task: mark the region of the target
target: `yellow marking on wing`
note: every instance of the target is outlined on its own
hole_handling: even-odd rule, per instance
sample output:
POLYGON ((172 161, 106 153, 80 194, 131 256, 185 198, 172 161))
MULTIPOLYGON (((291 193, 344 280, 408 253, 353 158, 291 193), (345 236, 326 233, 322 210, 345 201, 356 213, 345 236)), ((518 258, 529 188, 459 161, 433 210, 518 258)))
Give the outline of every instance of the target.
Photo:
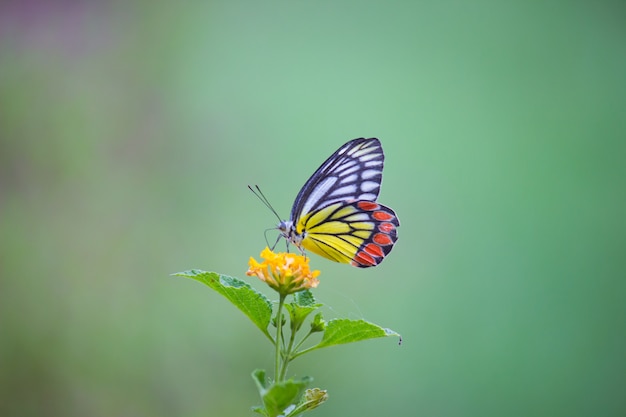
POLYGON ((331 260, 338 262, 344 262, 345 255, 333 248, 317 240, 307 236, 302 242, 302 245, 306 251, 311 252, 331 260))
POLYGON ((353 236, 347 235, 336 236, 332 235, 317 235, 313 234, 307 236, 302 242, 302 246, 308 251, 315 253, 328 259, 343 263, 348 263, 352 260, 356 253, 358 248, 362 242, 362 240, 353 236), (347 238, 348 242, 341 239, 342 238, 347 238))
MULTIPOLYGON (((340 217, 334 211, 343 204, 338 202, 313 213, 304 214, 299 220, 295 230, 300 234, 305 230, 309 230, 321 224, 340 217)), ((357 210, 349 207, 338 210, 341 212, 345 212, 344 216, 354 212, 357 210)))
POLYGON ((338 202, 316 212, 303 215, 296 226, 296 232, 300 234, 306 233, 301 245, 305 250, 340 263, 350 263, 365 240, 370 239, 375 227, 375 222, 368 221, 369 215, 362 213, 352 205, 342 207, 344 203, 338 202))
POLYGON ((307 251, 314 253, 318 255, 336 262, 343 263, 349 263, 352 259, 352 258, 339 251, 334 248, 321 244, 313 242, 313 244, 308 247, 307 251))
MULTIPOLYGON (((358 211, 352 206, 346 206, 339 210, 338 210, 332 214, 331 218, 334 219, 342 218, 350 215, 358 211)), ((334 206, 335 206, 336 209, 336 205, 332 205, 328 207, 330 208, 334 206)), ((325 211, 327 209, 325 209, 321 211, 325 211)))
POLYGON ((368 230, 357 230, 352 233, 352 234, 357 237, 361 238, 364 240, 368 239, 371 236, 372 232, 368 230))
POLYGON ((351 222, 350 225, 353 228, 359 230, 363 230, 370 231, 374 229, 375 225, 373 222, 351 222))
POLYGON ((352 229, 349 224, 344 222, 338 221, 328 221, 319 224, 311 228, 306 229, 308 234, 343 234, 350 233, 352 229))

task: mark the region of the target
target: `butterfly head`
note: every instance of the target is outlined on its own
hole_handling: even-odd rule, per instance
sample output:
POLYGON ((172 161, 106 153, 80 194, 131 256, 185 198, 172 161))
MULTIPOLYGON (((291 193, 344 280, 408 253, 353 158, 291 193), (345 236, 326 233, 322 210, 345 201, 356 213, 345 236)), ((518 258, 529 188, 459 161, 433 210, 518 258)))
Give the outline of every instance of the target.
POLYGON ((281 234, 281 236, 285 238, 287 242, 292 243, 302 251, 301 243, 305 235, 297 233, 296 228, 292 220, 284 220, 279 223, 277 227, 281 234))

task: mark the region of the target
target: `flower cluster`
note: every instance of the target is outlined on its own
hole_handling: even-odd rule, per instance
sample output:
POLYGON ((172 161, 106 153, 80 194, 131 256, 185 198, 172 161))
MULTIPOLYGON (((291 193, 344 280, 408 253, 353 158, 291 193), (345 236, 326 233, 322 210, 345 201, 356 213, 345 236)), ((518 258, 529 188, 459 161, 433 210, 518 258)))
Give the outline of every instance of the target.
POLYGON ((290 253, 275 253, 266 247, 259 255, 265 260, 260 263, 251 257, 249 263, 249 270, 245 273, 249 276, 255 275, 276 291, 283 295, 291 294, 297 292, 307 289, 315 288, 319 283, 317 277, 321 271, 316 270, 311 271, 309 267, 309 259, 303 256, 290 253))

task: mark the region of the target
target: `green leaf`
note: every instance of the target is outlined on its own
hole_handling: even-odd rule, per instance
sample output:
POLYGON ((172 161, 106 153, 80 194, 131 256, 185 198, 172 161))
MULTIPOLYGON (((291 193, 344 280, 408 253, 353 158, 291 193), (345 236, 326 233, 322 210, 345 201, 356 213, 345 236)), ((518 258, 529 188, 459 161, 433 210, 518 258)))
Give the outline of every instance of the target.
POLYGON ((258 414, 260 414, 266 417, 269 417, 264 408, 259 406, 255 406, 251 407, 251 409, 252 411, 258 414))
POLYGON ((267 416, 274 417, 283 414, 288 407, 295 409, 296 404, 302 403, 300 399, 306 387, 312 381, 312 377, 304 377, 300 380, 293 380, 291 379, 268 385, 266 381, 266 375, 265 371, 261 369, 257 369, 251 374, 256 384, 262 399, 264 405, 264 409, 257 407, 253 408, 253 411, 267 416))
POLYGON ((308 315, 319 308, 323 306, 323 304, 315 303, 315 300, 312 294, 309 290, 304 290, 294 294, 294 303, 286 304, 285 307, 289 313, 290 317, 290 325, 292 331, 298 331, 301 327, 308 315))
POLYGON ((338 319, 332 319, 327 324, 322 339, 317 345, 298 353, 298 355, 312 350, 330 346, 355 342, 374 338, 394 336, 401 337, 396 332, 362 320, 338 319))
POLYGON ((321 306, 321 304, 317 304, 312 292, 309 290, 303 290, 294 294, 294 302, 299 305, 302 306, 312 306, 314 305, 321 306))
POLYGON ((313 379, 309 377, 305 377, 300 380, 288 380, 273 384, 263 397, 263 401, 267 413, 271 416, 277 416, 282 414, 289 407, 297 404, 305 388, 313 379))
POLYGON ((267 329, 271 319, 272 309, 272 303, 262 294, 254 289, 247 283, 236 278, 212 272, 208 272, 199 270, 189 270, 191 271, 180 272, 172 275, 189 278, 200 282, 208 286, 229 300, 233 305, 239 309, 274 343, 273 339, 267 329))
POLYGON ((257 369, 252 372, 252 376, 261 396, 263 396, 263 395, 267 389, 267 385, 266 372, 264 369, 257 369))
POLYGON ((319 332, 324 331, 326 327, 326 323, 321 312, 316 314, 310 324, 311 326, 311 332, 319 332))

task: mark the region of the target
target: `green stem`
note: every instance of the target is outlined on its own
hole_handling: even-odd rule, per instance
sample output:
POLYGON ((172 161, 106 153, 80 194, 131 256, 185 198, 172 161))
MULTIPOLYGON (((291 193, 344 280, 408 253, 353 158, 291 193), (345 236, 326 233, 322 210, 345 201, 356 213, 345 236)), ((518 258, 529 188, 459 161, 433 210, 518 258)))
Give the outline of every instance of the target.
POLYGON ((290 359, 292 360, 304 354, 314 350, 318 348, 317 344, 316 346, 313 346, 298 352, 292 355, 290 359))
POLYGON ((313 331, 309 331, 291 351, 290 349, 289 356, 289 361, 291 361, 300 356, 303 354, 316 349, 316 346, 315 346, 299 351, 298 350, 307 339, 308 337, 314 333, 313 331), (293 355, 292 352, 297 352, 293 355))
POLYGON ((279 304, 276 317, 276 323, 277 331, 275 343, 275 382, 280 382, 282 379, 280 375, 281 349, 283 345, 282 324, 282 312, 286 295, 280 293, 279 304))
POLYGON ((310 335, 314 333, 315 332, 309 331, 300 341, 293 350, 293 351, 297 351, 307 339, 310 335))
POLYGON ((295 340, 295 332, 292 327, 289 343, 285 353, 280 374, 280 378, 282 381, 285 377, 288 365, 291 359, 290 357, 295 340))

